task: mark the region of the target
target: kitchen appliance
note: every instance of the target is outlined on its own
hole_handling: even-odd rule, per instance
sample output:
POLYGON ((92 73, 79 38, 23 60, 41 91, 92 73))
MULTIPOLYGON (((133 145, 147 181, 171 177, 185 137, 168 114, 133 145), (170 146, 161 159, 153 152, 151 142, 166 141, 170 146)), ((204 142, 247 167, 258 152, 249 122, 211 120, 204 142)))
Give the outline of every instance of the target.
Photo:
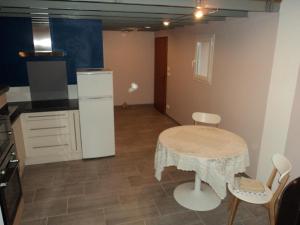
POLYGON ((83 70, 78 70, 77 75, 78 91, 81 132, 83 159, 102 157, 115 155, 115 146, 114 123, 113 86, 113 72, 99 69, 85 69, 83 70))
POLYGON ((0 198, 1 210, 4 222, 5 225, 12 225, 14 221, 18 207, 22 197, 22 191, 20 179, 19 174, 19 166, 18 168, 19 163, 16 157, 16 152, 15 145, 12 145, 5 158, 3 162, 1 162, 0 169, 0 198))
POLYGON ((13 139, 11 126, 9 116, 0 114, 0 119, 0 164, 1 162, 5 156, 5 155, 13 142, 13 139))
POLYGON ((19 175, 19 162, 16 158, 16 148, 13 139, 13 135, 10 122, 10 117, 7 115, 2 115, 1 113, 0 118, 0 201, 2 218, 0 218, 0 224, 8 225, 12 225, 20 202, 22 197, 22 190, 21 183, 19 175))
POLYGON ((19 51, 18 55, 22 58, 38 56, 50 56, 61 57, 65 55, 63 51, 53 51, 52 48, 52 40, 51 35, 49 18, 45 17, 41 17, 37 16, 39 17, 32 17, 32 34, 34 47, 34 51, 19 51))

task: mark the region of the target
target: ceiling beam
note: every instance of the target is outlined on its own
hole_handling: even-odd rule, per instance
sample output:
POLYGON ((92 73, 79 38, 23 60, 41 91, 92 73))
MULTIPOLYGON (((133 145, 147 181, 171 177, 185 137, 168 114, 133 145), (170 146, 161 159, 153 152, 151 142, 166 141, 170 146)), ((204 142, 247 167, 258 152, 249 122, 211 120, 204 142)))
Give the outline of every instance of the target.
MULTIPOLYGON (((188 13, 192 11, 195 6, 195 0, 163 0, 165 1, 157 0, 70 0, 60 1, 38 0, 8 0, 0 0, 0 6, 13 7, 23 6, 24 7, 52 8, 58 8, 65 9, 69 8, 90 10, 121 11, 149 12, 166 13, 170 12, 177 13, 188 13)), ((235 10, 258 11, 265 11, 266 4, 264 1, 246 0, 207 0, 208 5, 213 8, 235 10)), ((279 9, 279 3, 274 3, 273 7, 275 11, 279 9)))
POLYGON ((8 1, 0 0, 0 7, 25 7, 43 9, 47 8, 52 9, 54 8, 59 9, 94 10, 106 11, 125 12, 150 13, 173 14, 187 14, 193 12, 193 8, 170 7, 172 6, 165 7, 149 5, 136 5, 124 4, 102 3, 95 2, 69 1, 59 1, 25 0, 21 1, 17 0, 10 0, 8 1))
POLYGON ((63 9, 38 9, 34 8, 14 7, 4 7, 0 9, 0 13, 38 13, 59 14, 63 14, 72 16, 73 15, 94 15, 106 17, 107 16, 123 17, 134 18, 142 17, 143 18, 155 18, 159 19, 163 18, 170 19, 179 17, 183 15, 190 15, 188 14, 166 14, 146 13, 124 12, 111 12, 107 11, 89 10, 77 10, 67 9, 69 10, 63 9))
MULTIPOLYGON (((110 17, 126 19, 131 20, 160 20, 164 19, 177 20, 184 20, 188 19, 192 20, 194 19, 192 14, 188 14, 183 16, 173 15, 169 15, 167 16, 159 14, 153 14, 131 13, 125 13, 109 12, 81 10, 52 10, 46 9, 40 10, 42 9, 19 8, 1 8, 0 13, 26 13, 31 14, 36 16, 39 15, 48 14, 53 16, 55 15, 78 16, 97 16, 101 19, 105 19, 110 17)), ((217 12, 209 15, 206 17, 245 17, 249 14, 244 11, 233 11, 221 10, 217 12)))
MULTIPOLYGON (((75 1, 82 2, 86 2, 105 3, 124 4, 139 5, 143 5, 150 6, 148 5, 164 6, 185 7, 190 8, 194 8, 196 4, 194 0, 139 0, 76 0, 75 1)), ((266 5, 265 1, 251 0, 206 0, 206 3, 212 7, 216 8, 225 9, 241 10, 254 11, 265 11, 265 7, 266 5)), ((279 9, 279 3, 281 1, 275 1, 273 4, 275 8, 279 9)), ((75 0, 66 0, 67 1, 73 1, 75 0)))

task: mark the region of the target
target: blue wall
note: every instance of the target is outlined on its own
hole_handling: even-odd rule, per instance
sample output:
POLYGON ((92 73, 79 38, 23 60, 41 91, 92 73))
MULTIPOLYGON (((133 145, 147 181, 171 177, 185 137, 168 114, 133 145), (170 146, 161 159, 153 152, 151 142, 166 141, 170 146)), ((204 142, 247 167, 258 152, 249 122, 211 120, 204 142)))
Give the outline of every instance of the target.
POLYGON ((50 25, 52 41, 52 49, 55 51, 65 51, 65 57, 31 57, 23 59, 18 56, 19 50, 33 51, 33 44, 31 20, 30 18, 18 18, 4 17, 0 19, 1 38, 0 45, 0 82, 12 86, 24 86, 28 85, 28 80, 26 66, 26 61, 47 60, 66 60, 68 73, 68 84, 76 84, 76 68, 103 67, 102 25, 100 20, 95 20, 56 19, 50 19, 50 25))
POLYGON ((27 71, 26 66, 26 59, 23 59, 18 56, 18 52, 21 50, 27 50, 32 51, 33 49, 31 18, 8 18, 2 17, 0 20, 0 28, 1 32, 0 39, 0 83, 8 84, 12 86, 21 86, 28 85, 27 71))
POLYGON ((101 21, 97 20, 89 20, 55 19, 54 18, 50 20, 50 25, 52 41, 52 46, 53 50, 58 51, 63 51, 67 54, 66 57, 68 68, 68 82, 72 84, 76 83, 76 68, 80 68, 103 67, 103 57, 102 34, 102 25, 101 21))

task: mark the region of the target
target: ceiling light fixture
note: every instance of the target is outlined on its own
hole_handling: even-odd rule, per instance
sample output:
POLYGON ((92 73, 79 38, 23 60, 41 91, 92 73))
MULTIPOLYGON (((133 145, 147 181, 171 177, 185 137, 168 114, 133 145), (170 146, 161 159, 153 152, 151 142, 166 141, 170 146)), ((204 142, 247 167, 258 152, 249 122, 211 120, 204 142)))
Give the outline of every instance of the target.
POLYGON ((164 22, 163 20, 163 25, 167 27, 168 26, 170 25, 170 21, 166 20, 164 22))
POLYGON ((204 17, 205 16, 209 16, 211 14, 217 13, 219 9, 211 5, 207 4, 207 0, 195 0, 196 4, 195 8, 194 13, 193 13, 196 20, 198 20, 204 17))
POLYGON ((201 19, 204 15, 204 13, 202 9, 200 8, 199 10, 197 7, 197 9, 194 13, 195 18, 197 19, 201 19))
POLYGON ((196 3, 196 5, 197 3, 196 8, 194 12, 194 15, 195 19, 201 19, 204 15, 204 10, 201 3, 202 3, 201 0, 197 0, 196 3))
POLYGON ((149 26, 145 26, 145 29, 151 29, 151 27, 149 26))

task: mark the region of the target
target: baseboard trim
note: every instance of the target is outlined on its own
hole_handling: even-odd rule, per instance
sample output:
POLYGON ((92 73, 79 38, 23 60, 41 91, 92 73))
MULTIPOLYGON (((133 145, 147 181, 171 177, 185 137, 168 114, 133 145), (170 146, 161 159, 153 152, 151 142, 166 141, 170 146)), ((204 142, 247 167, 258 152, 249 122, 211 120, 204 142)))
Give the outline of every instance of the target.
POLYGON ((144 107, 142 106, 147 107, 147 106, 150 107, 154 107, 154 104, 150 103, 148 104, 130 104, 125 106, 121 105, 115 105, 114 108, 117 109, 127 109, 137 107, 144 107))
POLYGON ((166 113, 164 115, 174 122, 175 123, 180 126, 183 124, 180 123, 176 120, 166 113))

